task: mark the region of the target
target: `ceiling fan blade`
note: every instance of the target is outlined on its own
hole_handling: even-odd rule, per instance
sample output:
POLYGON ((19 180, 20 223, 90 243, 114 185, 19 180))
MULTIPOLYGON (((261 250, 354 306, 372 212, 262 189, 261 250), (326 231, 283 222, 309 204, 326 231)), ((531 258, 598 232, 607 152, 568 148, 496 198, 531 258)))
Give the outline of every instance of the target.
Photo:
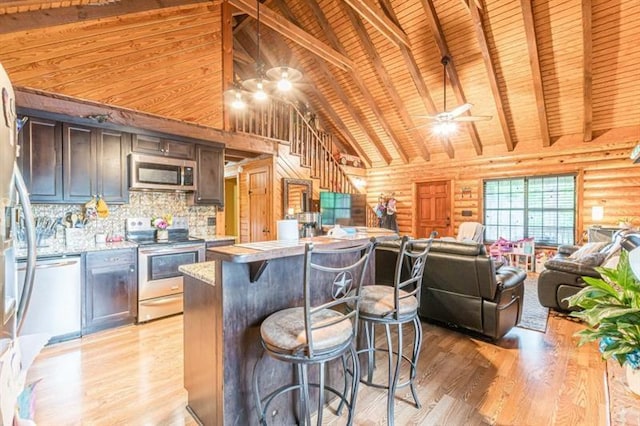
POLYGON ((412 115, 412 117, 421 119, 436 120, 441 120, 441 119, 440 115, 412 115))
POLYGON ((484 121, 491 120, 493 116, 460 116, 462 117, 457 117, 452 119, 452 121, 461 122, 467 122, 484 121))
POLYGON ((465 104, 459 106, 447 113, 450 117, 455 117, 464 113, 470 109, 471 109, 473 105, 469 103, 465 103, 465 104))

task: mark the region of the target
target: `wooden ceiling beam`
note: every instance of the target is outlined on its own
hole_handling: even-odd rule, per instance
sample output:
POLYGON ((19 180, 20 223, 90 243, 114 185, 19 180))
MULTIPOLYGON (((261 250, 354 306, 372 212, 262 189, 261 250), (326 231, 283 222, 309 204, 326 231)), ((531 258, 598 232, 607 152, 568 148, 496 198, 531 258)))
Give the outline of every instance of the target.
POLYGON ((541 138, 544 147, 548 147, 552 145, 550 136, 546 111, 545 99, 536 36, 535 24, 532 7, 532 0, 521 0, 521 5, 530 61, 530 65, 532 73, 534 90, 541 138))
MULTIPOLYGON (((375 47, 371 42, 364 25, 362 21, 353 10, 346 8, 347 15, 356 34, 370 61, 373 65, 378 79, 390 97, 397 111, 404 123, 409 129, 416 141, 422 157, 427 161, 431 158, 427 147, 427 141, 424 137, 423 132, 416 128, 416 125, 408 113, 403 101, 397 91, 394 84, 375 47)), ((383 122, 385 128, 395 149, 404 163, 408 163, 409 158, 405 150, 400 143, 399 137, 385 119, 383 122)), ((367 96, 371 95, 370 102, 375 108, 379 108, 373 97, 368 90, 359 75, 356 75, 354 80, 363 86, 364 92, 367 96)), ((379 116, 386 117, 380 109, 379 116)), ((356 73, 361 75, 364 73, 358 72, 356 73)))
POLYGON ((492 58, 490 53, 487 34, 484 26, 482 17, 476 3, 469 4, 469 9, 476 33, 476 37, 480 47, 492 93, 506 146, 509 152, 513 151, 515 146, 506 115, 506 106, 502 101, 502 94, 498 85, 496 69, 493 64, 492 58))
POLYGON ((311 89, 314 93, 315 101, 320 105, 322 109, 330 118, 336 128, 346 143, 353 148, 357 155, 363 162, 367 168, 371 168, 372 162, 368 155, 365 153, 357 142, 355 138, 348 128, 336 112, 323 95, 314 87, 311 89))
POLYGON ((592 101, 592 50, 593 46, 592 41, 592 0, 582 0, 581 5, 582 9, 583 39, 583 117, 583 125, 584 141, 589 143, 593 138, 592 122, 593 118, 592 101))
POLYGON ((343 0, 366 21, 370 23, 373 27, 392 43, 398 47, 402 46, 410 48, 411 46, 409 38, 398 25, 386 16, 379 13, 379 10, 371 0, 343 0))
POLYGON ((61 25, 107 18, 128 14, 178 7, 190 7, 205 4, 215 4, 210 0, 122 0, 112 3, 99 5, 83 4, 78 3, 73 5, 71 1, 64 2, 58 1, 53 2, 23 0, 19 1, 0 2, 0 33, 11 33, 61 25), (32 10, 35 6, 27 3, 40 3, 49 5, 49 7, 32 10))
MULTIPOLYGON (((372 164, 371 160, 365 152, 361 148, 352 134, 339 116, 325 98, 319 94, 316 88, 311 86, 310 90, 313 92, 316 102, 320 104, 322 111, 329 116, 333 124, 342 137, 345 143, 353 149, 367 167, 370 168, 372 164)), ((236 34, 236 39, 240 45, 244 48, 244 43, 252 42, 254 49, 256 42, 256 36, 252 33, 243 32, 236 34)), ((275 56, 271 50, 269 45, 260 48, 264 56, 265 65, 272 67, 276 63, 275 56)), ((327 66, 321 60, 315 59, 322 66, 327 66)), ((280 42, 284 43, 280 36, 276 34, 276 38, 280 38, 280 42)))
MULTIPOLYGON (((353 84, 357 87, 367 104, 374 114, 378 122, 383 128, 388 135, 395 147, 399 145, 389 124, 386 119, 384 114, 379 108, 375 99, 356 71, 354 70, 355 74, 352 79, 353 84)), ((310 0, 305 3, 311 8, 313 13, 324 32, 327 36, 335 49, 345 53, 345 49, 339 40, 326 16, 316 0, 310 0)), ((387 149, 377 136, 373 139, 377 142, 375 146, 380 153, 388 153, 387 149)), ((408 157, 401 149, 398 153, 404 163, 408 163, 408 157)), ((346 96, 340 90, 340 96, 346 96)), ((389 160, 384 160, 390 162, 391 158, 389 155, 389 160)), ((355 103, 351 104, 355 107, 355 103)), ((351 12, 348 8, 347 11, 351 12)))
MULTIPOLYGON (((369 121, 353 100, 348 97, 342 89, 327 66, 322 62, 316 60, 316 64, 333 90, 340 99, 350 113, 369 141, 376 149, 383 160, 386 164, 390 164, 392 159, 391 155, 369 123, 369 121)), ((335 48, 342 52, 345 51, 331 27, 324 13, 318 4, 316 0, 308 0, 306 3, 312 10, 318 22, 331 42, 336 42, 335 48)), ((295 17, 285 2, 278 0, 279 7, 283 14, 289 18, 292 22, 297 22, 295 17)), ((362 151, 363 148, 354 146, 354 149, 362 151)))
MULTIPOLYGON (((447 73, 458 102, 460 104, 466 103, 466 99, 454 63, 447 45, 445 36, 440 24, 435 8, 433 4, 433 0, 421 0, 424 9, 426 13, 428 23, 442 57, 449 56, 449 62, 446 68, 447 73)), ((482 155, 483 148, 474 122, 467 122, 466 124, 474 147, 477 155, 482 155)))
MULTIPOLYGON (((401 46, 400 50, 407 68, 412 78, 413 82, 425 108, 429 115, 433 115, 437 114, 437 109, 420 71, 419 67, 411 50, 405 46, 401 46)), ((400 23, 392 7, 390 0, 379 0, 381 7, 389 19, 401 28, 400 23)), ((439 138, 444 150, 451 159, 455 158, 455 153, 452 145, 449 139, 445 138, 439 138)))
POLYGON ((234 43, 233 57, 235 62, 240 63, 247 65, 255 64, 254 58, 238 43, 234 43))
MULTIPOLYGON (((261 23, 287 38, 316 55, 344 71, 349 71, 354 68, 354 64, 350 59, 338 52, 292 23, 268 8, 261 8, 261 23)), ((257 18, 257 13, 256 4, 246 0, 228 0, 232 5, 245 12, 255 19, 257 18)))

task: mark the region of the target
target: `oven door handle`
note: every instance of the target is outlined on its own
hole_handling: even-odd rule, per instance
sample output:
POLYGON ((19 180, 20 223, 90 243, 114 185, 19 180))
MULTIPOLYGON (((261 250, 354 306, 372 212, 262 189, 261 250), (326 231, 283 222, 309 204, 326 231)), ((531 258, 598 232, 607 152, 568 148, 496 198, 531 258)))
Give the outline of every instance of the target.
POLYGON ((185 245, 154 249, 139 249, 139 253, 147 255, 164 254, 168 253, 173 254, 196 251, 204 247, 204 245, 197 245, 185 246, 185 245))

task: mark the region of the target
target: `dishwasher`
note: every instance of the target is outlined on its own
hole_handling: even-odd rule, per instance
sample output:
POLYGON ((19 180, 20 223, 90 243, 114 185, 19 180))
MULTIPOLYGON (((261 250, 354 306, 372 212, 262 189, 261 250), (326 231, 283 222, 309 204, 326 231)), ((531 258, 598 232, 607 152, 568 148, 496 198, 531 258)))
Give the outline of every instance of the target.
MULTIPOLYGON (((48 344, 79 337, 81 332, 81 287, 82 279, 81 256, 63 256, 59 257, 37 259, 36 263, 35 278, 30 302, 25 314, 23 326, 19 335, 39 333, 48 333, 51 337, 48 344)), ((21 295, 26 269, 26 261, 19 261, 18 266, 18 275, 19 295, 21 295)))

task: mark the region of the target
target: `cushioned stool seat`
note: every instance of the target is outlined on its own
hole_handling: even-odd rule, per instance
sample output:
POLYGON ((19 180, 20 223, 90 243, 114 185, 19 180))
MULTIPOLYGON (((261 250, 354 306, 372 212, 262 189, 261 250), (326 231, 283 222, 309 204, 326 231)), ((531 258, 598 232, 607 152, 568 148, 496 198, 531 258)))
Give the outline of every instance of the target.
MULTIPOLYGON (((264 320, 261 326, 261 337, 270 350, 285 353, 295 353, 302 348, 304 348, 307 341, 305 329, 305 313, 303 307, 285 309, 275 313, 264 320)), ((312 332, 313 350, 320 352, 324 350, 331 350, 349 342, 354 332, 353 327, 350 321, 338 321, 337 323, 316 329, 312 332)), ((325 310, 317 313, 311 319, 314 324, 314 328, 321 327, 323 323, 330 323, 342 319, 345 315, 333 310, 325 310)))
MULTIPOLYGON (((360 294, 360 311, 361 315, 385 317, 395 312, 394 305, 394 287, 380 285, 364 286, 360 294)), ((413 297, 406 297, 410 295, 405 290, 399 290, 400 299, 399 302, 399 317, 415 315, 419 306, 417 298, 413 297)))

